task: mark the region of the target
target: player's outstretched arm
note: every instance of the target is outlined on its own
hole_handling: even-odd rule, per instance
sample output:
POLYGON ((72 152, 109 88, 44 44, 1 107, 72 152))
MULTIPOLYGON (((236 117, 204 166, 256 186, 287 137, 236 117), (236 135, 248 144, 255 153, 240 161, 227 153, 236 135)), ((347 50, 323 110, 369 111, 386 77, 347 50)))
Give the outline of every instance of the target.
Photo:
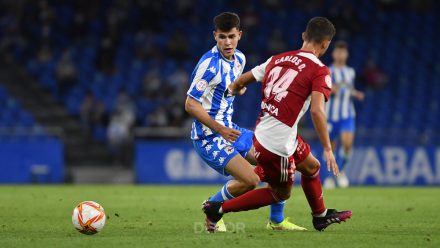
POLYGON ((363 101, 365 97, 365 96, 363 92, 355 89, 354 88, 351 92, 351 95, 356 99, 360 101, 363 101))
POLYGON ((327 168, 329 171, 332 170, 334 175, 337 176, 339 173, 338 165, 336 163, 334 155, 332 149, 327 127, 327 120, 324 106, 325 100, 324 94, 320 92, 316 91, 312 91, 311 100, 311 115, 314 126, 320 140, 323 146, 324 150, 324 156, 327 162, 327 168))
POLYGON ((247 71, 249 72, 244 73, 231 84, 228 86, 229 94, 234 95, 242 95, 244 94, 246 90, 246 86, 256 81, 255 77, 254 76, 251 71, 247 71))
POLYGON ((215 132, 219 133, 224 139, 230 142, 234 142, 240 136, 240 132, 237 130, 223 126, 217 122, 212 118, 209 115, 199 102, 192 98, 188 96, 185 103, 185 110, 192 116, 215 132))
POLYGON ((332 85, 331 94, 337 94, 339 91, 340 90, 338 85, 334 84, 332 85))

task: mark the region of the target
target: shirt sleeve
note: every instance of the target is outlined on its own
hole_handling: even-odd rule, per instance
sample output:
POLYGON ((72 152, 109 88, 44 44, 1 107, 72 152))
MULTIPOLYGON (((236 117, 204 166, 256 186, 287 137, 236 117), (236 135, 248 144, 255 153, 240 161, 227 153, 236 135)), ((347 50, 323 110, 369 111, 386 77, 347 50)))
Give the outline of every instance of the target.
POLYGON ((256 81, 261 82, 263 79, 266 69, 267 65, 268 65, 272 58, 271 56, 267 61, 262 64, 259 65, 253 68, 251 71, 253 75, 256 80, 256 81))
POLYGON ((196 101, 201 102, 201 99, 205 91, 216 74, 216 68, 214 64, 215 63, 212 57, 204 59, 201 59, 196 67, 193 72, 190 79, 190 87, 187 92, 187 96, 189 96, 196 100, 196 101))
POLYGON ((326 66, 319 68, 312 82, 312 91, 315 91, 323 93, 325 97, 325 101, 328 101, 329 97, 331 93, 332 83, 332 79, 330 71, 326 66))

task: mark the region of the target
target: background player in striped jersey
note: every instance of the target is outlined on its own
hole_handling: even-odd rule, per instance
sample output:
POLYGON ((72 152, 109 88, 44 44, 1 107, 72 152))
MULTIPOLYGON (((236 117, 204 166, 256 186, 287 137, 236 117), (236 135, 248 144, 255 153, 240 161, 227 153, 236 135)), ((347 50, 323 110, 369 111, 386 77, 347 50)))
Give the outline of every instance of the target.
MULTIPOLYGON (((339 41, 335 43, 332 54, 333 62, 330 67, 333 83, 332 90, 332 94, 326 107, 326 111, 328 118, 328 126, 333 150, 336 155, 336 159, 341 171, 340 176, 336 178, 338 186, 343 187, 348 187, 349 182, 343 170, 350 157, 354 139, 355 127, 355 111, 352 99, 354 98, 361 101, 364 99, 364 94, 354 88, 355 76, 355 70, 351 67, 347 66, 347 60, 349 55, 347 43, 343 41, 339 41), (340 141, 340 147, 339 152, 337 152, 338 140, 340 141)), ((324 182, 324 186, 330 188, 334 187, 335 183, 332 177, 327 177, 324 182)))
MULTIPOLYGON (((236 49, 242 33, 240 29, 240 18, 234 13, 225 12, 214 18, 215 29, 214 36, 217 43, 211 50, 204 54, 191 75, 191 86, 187 93, 187 98, 185 106, 186 111, 194 117, 192 125, 191 137, 195 150, 207 164, 221 174, 226 176, 231 175, 235 178, 227 183, 209 200, 220 202, 233 198, 253 189, 260 183, 260 179, 254 172, 252 164, 256 164, 252 146, 252 140, 253 132, 239 127, 232 122, 234 96, 225 97, 225 92, 229 84, 242 74, 246 62, 244 54, 236 49)), ((270 229, 305 230, 305 228, 299 227, 288 221, 283 214, 285 201, 272 204, 270 220, 266 228, 270 229)), ((216 226, 217 231, 225 231, 225 224, 221 220, 216 226)))

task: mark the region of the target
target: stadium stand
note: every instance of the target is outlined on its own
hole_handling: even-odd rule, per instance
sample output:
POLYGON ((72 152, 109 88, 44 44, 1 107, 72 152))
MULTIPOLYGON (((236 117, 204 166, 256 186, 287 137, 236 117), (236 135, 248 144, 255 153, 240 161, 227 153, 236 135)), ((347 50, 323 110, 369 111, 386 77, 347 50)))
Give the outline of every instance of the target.
POLYGON ((0 106, 1 110, 0 121, 0 127, 15 129, 26 128, 37 126, 37 124, 34 119, 33 115, 21 107, 21 104, 15 98, 10 96, 7 90, 2 86, 0 86, 0 106))
MULTIPOLYGON (((107 129, 112 118, 117 115, 116 106, 118 95, 125 91, 133 105, 131 109, 135 112, 135 122, 125 125, 146 126, 184 126, 189 124, 189 118, 183 110, 183 103, 188 85, 187 79, 201 54, 213 46, 211 18, 227 6, 221 1, 114 1, 104 0, 95 2, 85 1, 26 1, 20 6, 3 4, 0 26, 1 46, 12 52, 13 59, 20 64, 74 116, 81 118, 83 106, 88 96, 102 106, 95 120, 86 125, 95 139, 104 141, 108 138, 107 129)), ((349 64, 357 70, 357 87, 367 91, 365 102, 357 106, 358 144, 384 142, 391 144, 440 144, 440 103, 438 97, 440 86, 437 82, 440 77, 440 50, 433 47, 440 42, 440 33, 432 29, 440 21, 440 17, 437 13, 440 3, 436 1, 261 1, 229 1, 241 18, 245 35, 238 47, 247 55, 248 62, 245 69, 250 69, 275 52, 300 46, 301 29, 308 18, 318 15, 328 16, 335 22, 338 30, 337 39, 344 39, 349 43, 351 54, 349 64)), ((248 96, 238 100, 235 109, 241 113, 235 117, 240 125, 252 127, 258 111, 258 98, 248 96)), ((19 111, 19 116, 10 114, 21 106, 1 99, 0 107, 8 106, 1 116, 1 125, 8 126, 18 122, 24 125, 34 125, 32 115, 25 111, 19 111)), ((249 89, 249 95, 259 95, 258 87, 249 89)), ((4 99, 4 89, 0 94, 0 98, 4 99)), ((329 62, 328 56, 322 59, 329 62)))

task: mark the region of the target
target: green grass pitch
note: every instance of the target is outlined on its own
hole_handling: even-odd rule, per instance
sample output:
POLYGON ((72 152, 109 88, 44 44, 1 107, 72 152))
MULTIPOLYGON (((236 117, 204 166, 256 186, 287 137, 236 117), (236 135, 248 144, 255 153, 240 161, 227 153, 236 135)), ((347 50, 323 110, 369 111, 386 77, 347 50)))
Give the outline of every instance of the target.
POLYGON ((265 229, 268 216, 268 207, 254 211, 229 214, 224 218, 230 231, 226 233, 207 234, 199 231, 204 220, 201 210, 201 202, 220 187, 209 186, 69 186, 0 186, 0 247, 174 247, 355 247, 440 247, 440 188, 354 188, 325 191, 326 206, 342 210, 349 209, 353 211, 353 217, 345 223, 332 225, 324 232, 313 231, 310 212, 301 188, 294 188, 292 197, 286 205, 286 216, 290 216, 293 221, 308 228, 308 232, 269 231, 265 229), (109 218, 103 231, 97 235, 89 236, 81 234, 74 229, 71 220, 72 211, 76 204, 85 200, 93 200, 103 205, 109 218))

